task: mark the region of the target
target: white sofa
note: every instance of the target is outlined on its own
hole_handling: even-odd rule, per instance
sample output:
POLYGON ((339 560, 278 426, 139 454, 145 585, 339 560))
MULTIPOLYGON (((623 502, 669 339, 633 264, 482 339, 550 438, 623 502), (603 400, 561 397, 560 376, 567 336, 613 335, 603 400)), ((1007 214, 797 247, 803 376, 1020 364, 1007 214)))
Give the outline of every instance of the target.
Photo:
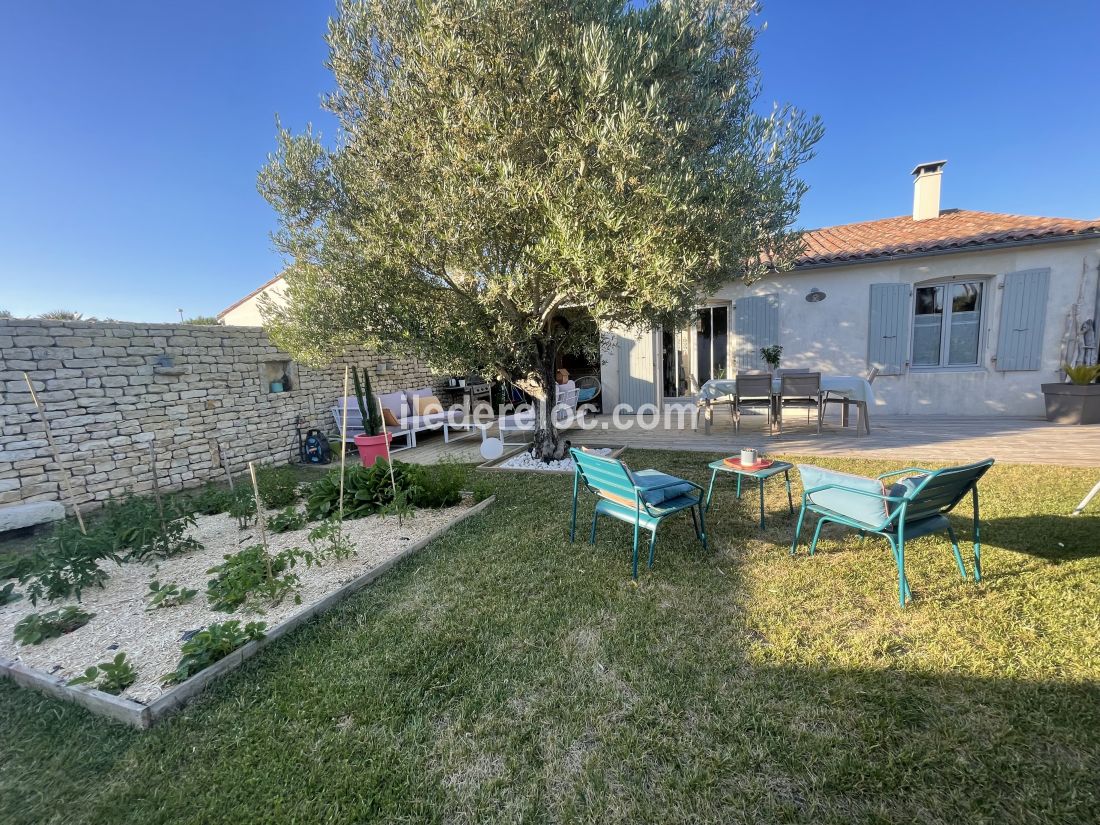
MULTIPOLYGON (((391 453, 415 447, 417 433, 442 429, 449 423, 448 413, 444 411, 428 413, 421 415, 415 413, 415 398, 434 394, 430 387, 421 387, 414 389, 397 391, 376 396, 383 407, 390 412, 399 423, 395 425, 387 425, 386 429, 395 437, 404 437, 405 443, 398 447, 391 447, 391 453)), ((364 432, 362 416, 355 397, 347 397, 348 421, 348 441, 353 440, 353 436, 364 432)), ((344 399, 339 399, 331 411, 339 431, 344 399)))

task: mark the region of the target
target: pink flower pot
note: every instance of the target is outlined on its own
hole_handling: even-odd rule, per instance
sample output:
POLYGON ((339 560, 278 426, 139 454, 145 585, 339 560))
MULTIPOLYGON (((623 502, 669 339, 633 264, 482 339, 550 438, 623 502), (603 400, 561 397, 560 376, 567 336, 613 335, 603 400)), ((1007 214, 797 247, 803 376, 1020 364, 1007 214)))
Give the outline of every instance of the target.
POLYGON ((363 434, 354 436, 354 442, 358 450, 363 466, 368 468, 373 466, 379 458, 386 458, 388 450, 388 445, 393 436, 388 432, 377 436, 372 436, 363 434))

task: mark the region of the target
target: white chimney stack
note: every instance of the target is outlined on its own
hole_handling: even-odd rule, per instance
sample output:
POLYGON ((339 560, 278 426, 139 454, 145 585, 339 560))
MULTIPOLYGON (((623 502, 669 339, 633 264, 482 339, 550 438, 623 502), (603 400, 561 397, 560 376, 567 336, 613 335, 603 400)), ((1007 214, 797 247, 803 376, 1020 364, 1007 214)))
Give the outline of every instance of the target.
POLYGON ((944 160, 918 164, 911 173, 915 176, 914 186, 913 219, 917 221, 937 218, 940 214, 940 199, 942 170, 946 163, 944 160))

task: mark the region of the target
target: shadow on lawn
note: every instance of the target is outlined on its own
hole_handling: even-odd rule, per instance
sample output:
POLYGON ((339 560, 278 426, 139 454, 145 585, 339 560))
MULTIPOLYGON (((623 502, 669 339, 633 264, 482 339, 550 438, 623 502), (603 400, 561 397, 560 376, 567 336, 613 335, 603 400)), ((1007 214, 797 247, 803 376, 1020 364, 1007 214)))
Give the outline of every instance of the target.
MULTIPOLYGON (((982 520, 982 541, 1008 550, 1024 553, 1056 564, 1063 562, 1100 556, 1100 516, 1085 515, 1074 517, 1063 515, 1040 514, 1028 516, 1007 517, 982 520)), ((969 530, 965 538, 969 540, 969 530)), ((960 532, 960 540, 965 537, 960 532)))

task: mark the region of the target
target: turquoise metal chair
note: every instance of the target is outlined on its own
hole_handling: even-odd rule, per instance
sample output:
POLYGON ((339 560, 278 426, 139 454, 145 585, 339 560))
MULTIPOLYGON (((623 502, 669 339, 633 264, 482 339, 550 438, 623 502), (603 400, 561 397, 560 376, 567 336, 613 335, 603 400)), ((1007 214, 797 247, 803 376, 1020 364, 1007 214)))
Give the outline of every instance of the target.
POLYGON ((912 597, 904 567, 906 540, 940 532, 948 532, 958 569, 963 579, 968 578, 955 532, 946 515, 970 493, 973 506, 973 539, 974 581, 981 582, 981 571, 978 482, 994 463, 992 458, 972 464, 932 471, 919 468, 909 468, 885 474, 874 480, 811 468, 798 468, 815 471, 803 475, 806 487, 791 549, 791 555, 796 553, 806 512, 816 513, 819 518, 809 550, 810 555, 814 554, 822 526, 829 521, 859 530, 862 537, 868 533, 884 536, 888 541, 897 566, 899 581, 899 602, 903 608, 912 597), (914 474, 893 484, 883 493, 885 480, 908 474, 914 474), (825 482, 812 487, 809 482, 813 476, 825 482), (836 477, 836 482, 829 482, 829 476, 836 477), (870 488, 878 484, 877 493, 870 488))
POLYGON ((631 524, 634 528, 633 541, 632 576, 637 580, 639 555, 639 533, 642 528, 650 531, 648 567, 653 568, 658 527, 664 519, 679 512, 690 511, 697 536, 706 550, 707 544, 703 508, 703 489, 695 483, 653 470, 633 472, 621 461, 604 456, 597 456, 575 448, 569 450, 575 466, 570 542, 575 540, 578 500, 581 484, 597 497, 590 534, 590 544, 595 542, 598 516, 603 515, 631 524))

